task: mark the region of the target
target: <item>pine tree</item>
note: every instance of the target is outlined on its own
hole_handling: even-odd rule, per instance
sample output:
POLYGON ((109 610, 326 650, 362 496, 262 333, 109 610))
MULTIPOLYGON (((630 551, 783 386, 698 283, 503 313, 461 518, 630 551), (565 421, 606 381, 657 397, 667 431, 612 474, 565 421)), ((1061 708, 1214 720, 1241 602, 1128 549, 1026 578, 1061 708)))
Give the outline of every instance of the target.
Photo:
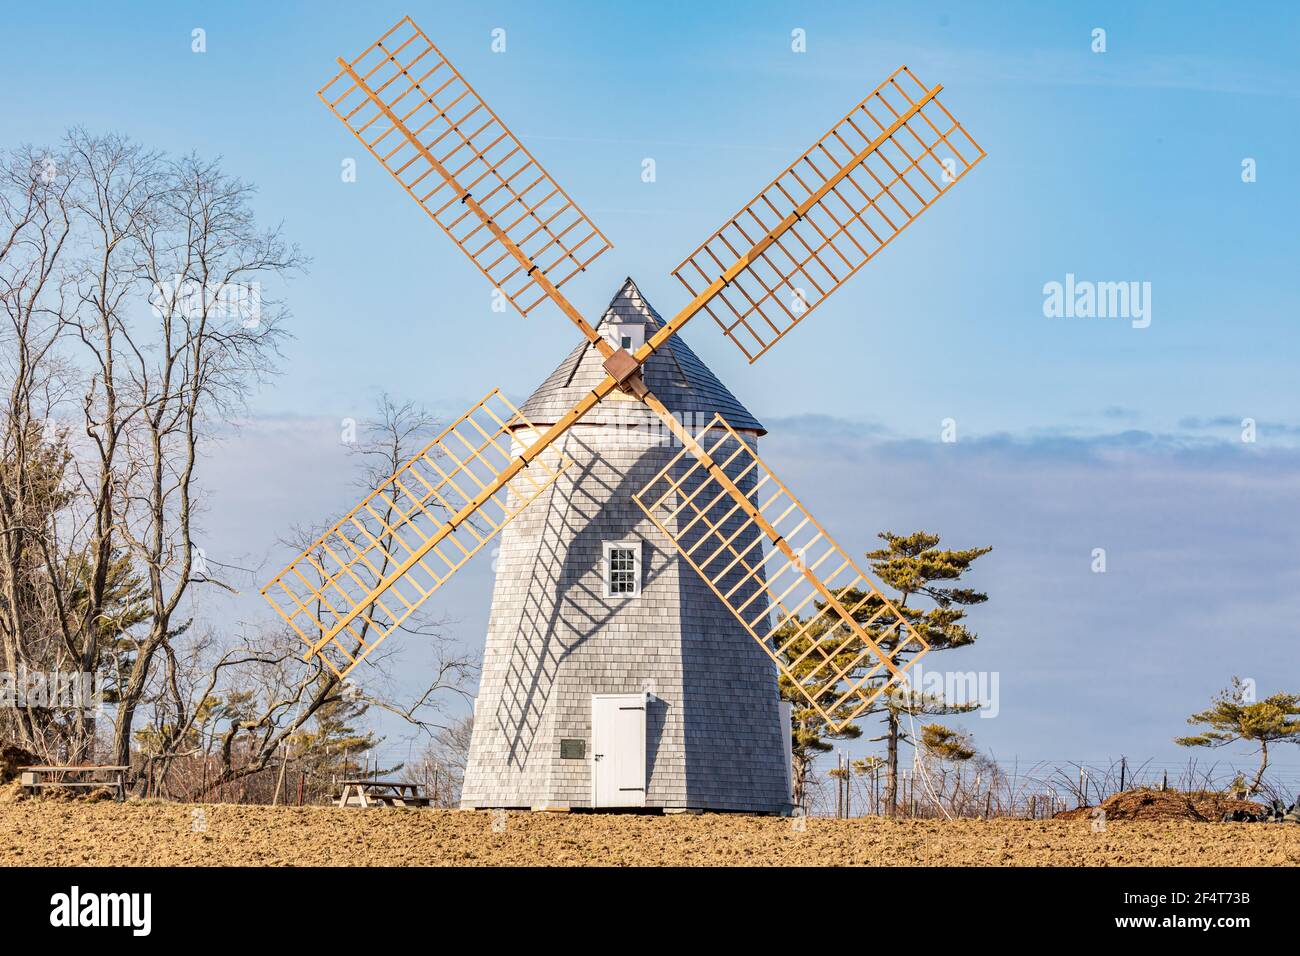
MULTIPOLYGON (((0 435, 0 584, 0 658, 10 670, 93 674, 106 703, 114 703, 115 652, 129 644, 128 633, 148 617, 148 590, 129 553, 119 547, 107 546, 101 561, 65 532, 79 520, 74 515, 76 477, 66 430, 32 420, 25 427, 0 435)), ((14 710, 0 717, 0 736, 13 735, 18 743, 64 762, 82 762, 94 756, 95 712, 82 708, 51 707, 14 710)))
POLYGON ((939 760, 958 763, 972 759, 977 753, 972 745, 970 735, 959 732, 938 723, 923 725, 920 744, 926 754, 939 760))
MULTIPOLYGON (((363 698, 344 695, 343 699, 325 703, 314 715, 309 728, 294 736, 294 751, 306 760, 307 770, 315 779, 335 781, 360 777, 369 761, 368 755, 384 740, 371 731, 359 729, 357 725, 366 719, 370 704, 363 698)), ((381 775, 390 773, 402 766, 379 768, 376 762, 374 772, 381 775)))
MULTIPOLYGON (((964 625, 965 607, 987 601, 987 595, 971 589, 937 582, 956 582, 990 547, 962 551, 938 550, 939 536, 920 531, 904 537, 887 531, 879 534, 887 547, 867 554, 879 579, 899 593, 893 605, 934 651, 969 645, 977 636, 964 625), (916 595, 928 598, 935 606, 922 611, 908 604, 916 595)), ((834 732, 795 684, 800 681, 816 682, 813 672, 822 665, 823 655, 807 652, 816 644, 830 645, 837 668, 848 667, 862 651, 861 642, 851 641, 841 647, 845 637, 829 615, 822 615, 826 602, 816 602, 810 619, 788 623, 772 635, 778 646, 796 638, 782 654, 782 664, 794 671, 795 681, 781 675, 781 696, 792 703, 794 802, 802 803, 809 768, 817 755, 832 750, 832 741, 859 738, 863 730, 854 722, 834 732)), ((888 741, 886 800, 892 814, 896 801, 898 773, 898 744, 912 741, 899 719, 904 712, 934 715, 963 713, 977 708, 978 704, 953 704, 933 695, 895 691, 882 696, 871 712, 884 712, 887 732, 877 740, 888 741)), ((845 608, 854 608, 853 618, 868 629, 869 635, 901 665, 915 652, 906 644, 898 650, 899 634, 867 623, 883 608, 880 596, 846 588, 836 593, 836 598, 845 608)), ((851 713, 857 701, 849 700, 830 712, 837 724, 851 713)), ((876 665, 873 659, 865 658, 844 676, 853 680, 876 665)), ((835 702, 826 698, 821 701, 828 708, 835 702)))
MULTIPOLYGON (((977 559, 990 552, 992 547, 957 550, 940 549, 941 536, 920 530, 904 536, 886 530, 878 535, 886 545, 866 555, 879 579, 896 593, 893 605, 924 638, 932 652, 970 646, 978 636, 965 625, 966 608, 987 601, 987 594, 956 584, 977 559), (917 597, 927 598, 933 606, 923 610, 912 604, 917 597)), ((903 715, 952 715, 978 710, 978 704, 947 701, 940 695, 894 687, 879 699, 877 711, 883 714, 884 733, 872 741, 884 741, 887 746, 887 806, 892 815, 897 804, 900 743, 917 744, 903 725, 903 715)), ((868 617, 880 607, 878 599, 862 610, 868 617)), ((898 656, 899 663, 910 658, 912 652, 905 646, 898 656)))
MULTIPOLYGON (((792 703, 792 778, 793 802, 797 807, 805 804, 807 779, 816 756, 830 751, 834 747, 830 741, 854 739, 860 736, 861 729, 851 722, 838 732, 832 731, 817 709, 811 706, 806 696, 786 674, 780 676, 781 697, 792 703)), ((826 623, 819 620, 817 624, 795 637, 804 622, 790 622, 773 634, 778 645, 789 643, 782 655, 783 664, 794 672, 800 683, 806 681, 823 659, 817 653, 808 653, 815 643, 827 641, 826 623)), ((831 712, 837 722, 848 716, 853 705, 852 700, 831 712)), ((834 659, 841 666, 850 662, 852 648, 847 648, 834 659)), ((817 602, 814 616, 819 615, 825 602, 817 602)))
POLYGON ((1175 738, 1176 743, 1183 746, 1217 748, 1241 741, 1254 741, 1260 745, 1261 761, 1253 782, 1248 787, 1249 793, 1258 793, 1269 762, 1268 744, 1274 742, 1300 744, 1300 694, 1277 693, 1259 702, 1252 701, 1245 685, 1239 677, 1234 676, 1230 687, 1218 693, 1209 709, 1191 715, 1187 720, 1190 725, 1206 724, 1210 729, 1197 735, 1175 738))

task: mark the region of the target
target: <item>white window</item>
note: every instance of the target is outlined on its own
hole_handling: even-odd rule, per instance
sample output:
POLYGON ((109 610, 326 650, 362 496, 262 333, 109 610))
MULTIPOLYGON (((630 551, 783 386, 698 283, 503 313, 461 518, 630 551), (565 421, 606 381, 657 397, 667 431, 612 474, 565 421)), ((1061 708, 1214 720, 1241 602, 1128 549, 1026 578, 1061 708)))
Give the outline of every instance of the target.
POLYGON ((639 594, 641 583, 641 542, 636 540, 616 542, 605 542, 603 552, 603 573, 605 585, 605 593, 607 597, 633 597, 639 594))
POLYGON ((628 322, 630 323, 614 324, 609 329, 608 337, 615 348, 622 348, 631 353, 639 349, 644 342, 645 336, 645 327, 643 323, 628 322))

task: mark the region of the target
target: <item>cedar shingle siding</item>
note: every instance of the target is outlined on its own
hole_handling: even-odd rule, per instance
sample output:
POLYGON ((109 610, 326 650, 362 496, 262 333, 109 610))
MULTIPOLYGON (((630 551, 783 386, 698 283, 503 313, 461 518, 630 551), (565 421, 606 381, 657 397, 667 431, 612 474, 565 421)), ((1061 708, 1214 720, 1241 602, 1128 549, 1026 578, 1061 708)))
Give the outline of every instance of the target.
MULTIPOLYGON (((724 606, 631 499, 677 453, 654 416, 638 402, 610 398, 562 438, 562 450, 576 462, 556 484, 506 527, 502 534, 472 743, 461 802, 464 807, 591 807, 591 695, 650 691, 647 713, 647 807, 774 812, 789 804, 784 751, 789 735, 780 718, 775 667, 724 606), (605 597, 603 543, 630 539, 642 541, 641 593, 634 597, 605 597), (560 739, 579 738, 587 743, 583 759, 561 759, 560 739)), ((680 339, 674 338, 647 363, 645 380, 673 412, 697 415, 700 426, 717 411, 753 441, 764 430, 680 339)), ((603 376, 599 353, 589 345, 576 349, 521 408, 536 425, 550 424, 603 376)), ((628 279, 600 323, 641 321, 650 333, 663 322, 628 279)))

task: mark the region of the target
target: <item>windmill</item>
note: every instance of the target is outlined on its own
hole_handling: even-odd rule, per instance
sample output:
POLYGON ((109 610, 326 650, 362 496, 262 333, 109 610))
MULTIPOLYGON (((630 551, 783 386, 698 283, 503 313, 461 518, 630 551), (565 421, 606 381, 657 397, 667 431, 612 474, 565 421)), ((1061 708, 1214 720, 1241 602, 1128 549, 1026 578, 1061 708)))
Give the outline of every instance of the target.
POLYGON ((625 495, 787 681, 836 730, 858 717, 927 650, 925 641, 756 454, 755 431, 722 410, 689 426, 647 385, 647 368, 671 351, 689 320, 706 312, 749 360, 757 361, 986 155, 938 99, 942 87, 927 87, 901 66, 672 271, 692 297, 671 319, 662 319, 627 284, 619 295, 642 314, 642 336, 621 336, 610 315, 592 325, 560 291, 612 245, 408 16, 351 60, 338 59, 338 71, 317 95, 485 275, 496 292, 525 316, 549 299, 580 330, 583 350, 600 361, 589 388, 536 424, 495 389, 448 426, 414 457, 318 538, 267 584, 262 593, 306 645, 304 660, 318 659, 345 678, 458 570, 539 499, 553 495, 558 482, 582 486, 570 449, 579 426, 616 406, 654 417, 674 444, 642 487, 625 495))

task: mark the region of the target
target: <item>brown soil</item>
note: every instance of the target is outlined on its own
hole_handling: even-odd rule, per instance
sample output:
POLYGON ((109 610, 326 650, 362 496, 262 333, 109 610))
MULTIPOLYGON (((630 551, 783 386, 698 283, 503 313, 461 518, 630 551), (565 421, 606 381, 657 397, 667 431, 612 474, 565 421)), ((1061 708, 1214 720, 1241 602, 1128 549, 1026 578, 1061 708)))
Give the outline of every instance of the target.
POLYGON ((503 832, 493 832, 493 813, 431 810, 303 808, 28 800, 0 807, 0 865, 537 865, 786 865, 1300 865, 1300 827, 1228 825, 1174 821, 1107 821, 1105 832, 1093 833, 1090 820, 1013 821, 807 820, 801 833, 792 819, 718 815, 655 816, 510 813, 503 832))
MULTIPOLYGON (((1108 822, 1120 820, 1219 822, 1225 813, 1235 810, 1246 810, 1252 813, 1262 812, 1265 808, 1260 804, 1228 797, 1218 793, 1202 791, 1194 792, 1167 791, 1139 788, 1118 793, 1099 804, 1108 822)), ((1090 818, 1095 808, 1083 807, 1056 813, 1056 819, 1071 820, 1090 818)))

